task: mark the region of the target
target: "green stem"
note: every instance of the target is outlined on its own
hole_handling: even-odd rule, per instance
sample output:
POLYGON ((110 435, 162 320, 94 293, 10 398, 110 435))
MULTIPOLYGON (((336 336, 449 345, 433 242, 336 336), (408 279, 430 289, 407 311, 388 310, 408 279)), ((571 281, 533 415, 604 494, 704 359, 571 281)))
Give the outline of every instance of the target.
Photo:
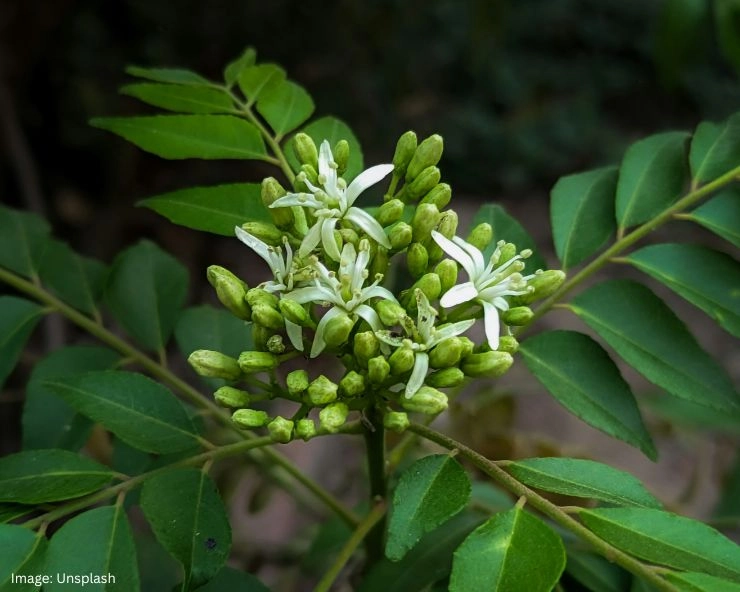
MULTIPOLYGON (((366 445, 366 453, 370 486, 370 500, 372 505, 385 501, 387 495, 385 434, 381 413, 372 406, 368 411, 367 416, 372 427, 365 430, 364 434, 366 445)), ((372 528, 365 539, 367 551, 367 564, 371 565, 380 560, 383 556, 385 528, 385 519, 380 519, 372 528)))
POLYGON ((455 450, 483 472, 518 497, 524 497, 532 507, 592 545, 599 554, 652 584, 659 590, 667 592, 678 592, 678 589, 658 575, 654 569, 609 544, 550 501, 536 493, 514 478, 495 463, 467 446, 439 432, 418 423, 411 423, 409 430, 449 450, 455 450))

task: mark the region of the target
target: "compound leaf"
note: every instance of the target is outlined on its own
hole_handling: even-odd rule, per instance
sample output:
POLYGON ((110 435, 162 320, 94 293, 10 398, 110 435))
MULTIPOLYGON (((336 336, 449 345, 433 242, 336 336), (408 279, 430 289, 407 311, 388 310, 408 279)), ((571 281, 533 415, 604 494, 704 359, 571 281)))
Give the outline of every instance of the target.
POLYGON ((698 184, 714 180, 734 168, 740 166, 740 114, 735 114, 723 123, 703 122, 697 126, 691 144, 689 158, 693 183, 698 184))
POLYGON ((705 227, 734 245, 740 248, 740 191, 734 188, 729 188, 719 193, 711 199, 685 216, 687 218, 705 227))
POLYGON ((181 113, 203 114, 226 113, 234 111, 234 106, 231 98, 224 90, 213 87, 190 86, 152 83, 138 83, 124 86, 120 89, 121 93, 138 99, 145 103, 171 111, 181 113))
POLYGON ((314 103, 309 94, 299 85, 291 81, 283 81, 261 95, 257 103, 257 110, 264 118, 278 137, 282 137, 285 133, 293 130, 306 121, 314 111, 314 103))

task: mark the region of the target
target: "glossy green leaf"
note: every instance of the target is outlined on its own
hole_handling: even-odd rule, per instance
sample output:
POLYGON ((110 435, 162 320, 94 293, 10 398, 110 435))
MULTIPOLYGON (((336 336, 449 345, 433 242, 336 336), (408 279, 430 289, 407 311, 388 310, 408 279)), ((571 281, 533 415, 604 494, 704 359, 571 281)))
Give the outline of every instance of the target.
POLYGON ((43 309, 31 301, 11 296, 0 296, 0 388, 18 361, 27 341, 43 314, 43 309))
POLYGON ((577 497, 599 500, 618 505, 654 508, 662 508, 661 504, 653 495, 649 493, 638 479, 628 473, 598 462, 582 459, 554 458, 534 458, 517 461, 505 467, 515 478, 529 486, 551 492, 577 497))
POLYGON ((91 346, 71 346, 56 350, 35 365, 30 380, 27 385, 22 418, 23 431, 22 442, 24 450, 50 448, 61 448, 75 451, 80 449, 87 439, 93 424, 88 418, 78 413, 72 407, 43 384, 46 380, 74 375, 82 372, 111 369, 121 357, 115 352, 106 348, 91 346))
POLYGON ((257 103, 257 110, 264 118, 279 138, 286 133, 295 129, 307 120, 314 111, 314 104, 310 95, 299 85, 291 81, 284 81, 261 95, 257 103))
POLYGON ((40 585, 35 585, 36 578, 45 574, 44 565, 44 558, 47 546, 47 541, 43 535, 39 535, 24 527, 15 525, 0 524, 0 567, 0 590, 11 592, 35 592, 40 589, 40 585), (25 583, 11 582, 13 576, 24 576, 25 583))
POLYGON ((113 263, 104 294, 106 303, 116 319, 135 340, 148 349, 155 351, 161 350, 167 343, 186 297, 188 281, 188 272, 180 262, 153 243, 144 240, 120 253, 113 263))
POLYGON ((667 580, 673 584, 682 592, 740 592, 740 583, 733 582, 702 573, 692 572, 668 572, 665 576, 667 580))
POLYGON ((620 168, 616 194, 616 215, 620 230, 647 221, 669 206, 677 199, 684 189, 687 174, 686 151, 686 141, 690 134, 683 132, 667 132, 648 137, 633 144, 626 152, 620 168))
POLYGON ((252 47, 247 47, 240 56, 227 65, 224 70, 224 79, 228 87, 231 87, 246 68, 253 66, 256 60, 256 50, 252 47))
POLYGON ((695 221, 736 246, 740 248, 740 191, 734 188, 729 188, 719 193, 714 197, 688 214, 686 218, 695 221))
POLYGON ((740 3, 736 0, 722 0, 717 2, 712 3, 715 12, 716 34, 719 46, 726 60, 732 64, 736 71, 740 71, 740 3))
POLYGON ((738 398, 730 379, 723 370, 699 345, 683 324, 664 302, 643 285, 629 280, 611 280, 597 284, 575 297, 570 305, 571 309, 615 349, 619 355, 650 381, 677 397, 721 410, 734 410, 738 408, 738 398))
POLYGON ((48 380, 42 383, 57 394, 78 411, 102 425, 128 444, 143 451, 162 454, 184 450, 197 444, 197 431, 183 404, 165 387, 141 374, 121 371, 102 371, 48 380))
POLYGON ((592 592, 623 592, 627 589, 630 582, 630 574, 615 564, 596 554, 567 550, 566 572, 588 590, 592 592))
POLYGON ((56 576, 52 583, 44 586, 44 590, 50 592, 70 592, 85 589, 115 592, 136 592, 140 589, 136 553, 130 526, 123 508, 117 505, 96 508, 85 512, 69 520, 53 535, 49 544, 45 571, 50 574, 61 574, 80 577, 107 578, 103 580, 88 582, 82 589, 81 582, 59 583, 56 576))
MULTIPOLYGON (((346 172, 343 177, 349 182, 364 169, 363 153, 359 141, 348 125, 335 117, 328 116, 315 120, 301 130, 312 138, 318 148, 323 141, 327 140, 333 149, 337 142, 343 139, 348 142, 350 149, 346 172)), ((284 143, 284 149, 290 164, 296 171, 299 165, 292 148, 284 143)))
POLYGON ((398 561, 421 539, 422 535, 434 529, 459 512, 465 507, 470 497, 471 487, 470 481, 461 465, 448 455, 432 455, 418 460, 405 470, 400 479, 395 491, 389 523, 385 554, 389 559, 398 561))
POLYGON ((0 501, 30 504, 63 500, 78 497, 96 490, 110 481, 114 473, 108 468, 88 458, 66 450, 50 449, 25 451, 0 458, 0 501))
POLYGON ((184 565, 186 589, 204 584, 219 572, 227 559, 231 548, 231 529, 225 507, 214 483, 206 473, 196 469, 177 469, 154 477, 146 481, 141 492, 141 507, 157 538, 172 555, 184 565))
POLYGON ((486 204, 479 209, 471 222, 470 229, 485 221, 493 227, 493 239, 489 245, 484 251, 484 255, 487 259, 494 252, 497 241, 502 240, 515 244, 518 250, 530 249, 534 252, 531 257, 526 260, 526 267, 527 273, 532 273, 537 269, 546 269, 547 265, 542 257, 534 240, 531 236, 518 221, 506 212, 504 208, 498 205, 486 204))
POLYGON ((9 208, 0 204, 0 265, 25 277, 33 277, 38 270, 39 262, 46 248, 46 243, 49 239, 50 228, 47 222, 36 215, 9 208))
POLYGON ((723 123, 703 122, 698 125, 694 134, 691 144, 689 158, 693 183, 698 184, 711 181, 735 168, 740 166, 740 114, 736 114, 723 123))
POLYGON ((618 368, 599 344, 591 338, 579 332, 558 330, 543 332, 524 341, 519 350, 527 367, 558 401, 575 415, 590 425, 641 450, 651 459, 655 459, 657 453, 649 433, 645 427, 638 407, 628 384, 624 381, 618 368))
POLYGON ((740 264, 727 254, 696 245, 684 244, 658 244, 645 247, 629 255, 626 259, 641 270, 667 286, 684 298, 701 309, 732 335, 740 338, 740 264))
POLYGON ((233 592, 238 590, 240 592, 270 592, 270 590, 256 577, 248 573, 226 566, 210 581, 205 585, 196 589, 195 592, 233 592))
POLYGON ((224 90, 213 87, 190 86, 154 83, 138 83, 124 86, 120 89, 121 93, 138 99, 145 103, 174 112, 200 114, 224 113, 233 112, 234 106, 231 98, 224 90))
POLYGON ((259 131, 252 123, 238 117, 227 115, 155 115, 153 116, 97 118, 90 120, 92 126, 110 131, 124 138, 144 150, 166 159, 263 159, 266 155, 265 146, 259 131))
POLYGON ((740 581, 740 547, 714 529, 698 521, 660 510, 639 508, 604 508, 589 510, 582 510, 579 515, 585 525, 603 539, 620 549, 647 561, 679 569, 701 571, 724 578, 740 581))
POLYGON ((175 338, 179 348, 185 358, 198 349, 205 349, 219 351, 233 357, 237 357, 241 352, 253 349, 251 331, 248 324, 232 315, 225 310, 204 305, 186 309, 179 318, 175 330, 175 338))
POLYGON ((240 88, 247 99, 249 105, 253 104, 264 94, 268 92, 284 81, 286 77, 286 73, 280 66, 273 64, 259 64, 244 68, 238 75, 237 81, 240 88))
POLYGON ((616 167, 606 167, 560 178, 551 191, 551 203, 550 207, 553 238, 556 254, 566 269, 578 264, 598 250, 616 230, 616 222, 614 216, 614 201, 618 175, 616 167))
POLYGON ((132 76, 158 82, 182 85, 211 85, 212 83, 198 74, 187 69, 169 68, 147 68, 132 65, 125 69, 126 73, 132 76))
POLYGON ((164 216, 173 223, 197 230, 233 237, 235 226, 239 226, 248 221, 271 222, 269 213, 262 203, 260 185, 255 183, 238 183, 209 187, 196 187, 179 190, 155 196, 142 200, 137 204, 151 209, 164 216))
POLYGON ((450 592, 477 592, 482 591, 519 592, 551 592, 563 571, 566 563, 565 550, 561 539, 552 529, 539 519, 517 507, 494 516, 470 534, 455 552, 450 583, 450 592))

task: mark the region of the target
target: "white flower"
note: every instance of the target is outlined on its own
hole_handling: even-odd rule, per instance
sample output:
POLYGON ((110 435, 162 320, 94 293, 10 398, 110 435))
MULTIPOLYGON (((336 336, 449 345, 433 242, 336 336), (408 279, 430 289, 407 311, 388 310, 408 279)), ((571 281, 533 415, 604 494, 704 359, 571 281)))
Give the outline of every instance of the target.
POLYGON ((321 241, 327 254, 335 261, 340 260, 340 253, 334 237, 334 230, 340 220, 346 220, 353 223, 379 244, 389 249, 390 245, 381 225, 373 217, 363 210, 353 205, 358 196, 366 189, 380 181, 394 169, 392 164, 374 166, 360 173, 347 187, 345 181, 338 177, 329 142, 325 140, 321 145, 318 162, 318 176, 320 187, 316 187, 306 179, 303 179, 311 193, 290 193, 274 201, 270 207, 301 206, 311 208, 317 219, 304 238, 298 253, 300 257, 306 257, 321 241))
POLYGON ((443 341, 461 334, 469 329, 475 323, 474 319, 466 320, 435 327, 437 312, 430 304, 426 296, 421 290, 417 289, 415 293, 418 309, 416 326, 406 330, 413 335, 414 341, 394 336, 388 331, 376 331, 376 336, 383 342, 393 346, 409 347, 415 352, 414 367, 406 385, 405 398, 411 398, 423 384, 429 367, 428 351, 443 341))
POLYGON ((470 301, 475 301, 483 307, 485 331, 488 343, 492 350, 496 350, 499 345, 500 320, 498 310, 507 311, 510 305, 504 297, 522 295, 530 291, 526 283, 533 275, 523 276, 520 272, 525 266, 520 260, 532 253, 524 251, 497 267, 501 252, 500 246, 495 250, 487 265, 484 260, 483 255, 479 249, 456 236, 449 240, 437 231, 432 231, 432 237, 443 250, 463 267, 468 275, 468 281, 453 287, 442 296, 440 303, 445 309, 470 301))
POLYGON ((397 301, 391 292, 378 285, 383 277, 379 274, 370 286, 363 287, 368 275, 367 266, 370 260, 370 245, 364 238, 359 245, 359 254, 351 243, 345 244, 341 253, 338 277, 334 272, 330 271, 318 260, 314 260, 315 277, 313 286, 294 289, 287 297, 303 304, 310 302, 321 302, 333 307, 319 321, 310 354, 312 358, 320 354, 326 346, 324 335, 327 324, 334 318, 342 314, 348 314, 355 322, 359 316, 366 321, 374 331, 380 329, 382 325, 376 311, 365 302, 376 297, 397 301))

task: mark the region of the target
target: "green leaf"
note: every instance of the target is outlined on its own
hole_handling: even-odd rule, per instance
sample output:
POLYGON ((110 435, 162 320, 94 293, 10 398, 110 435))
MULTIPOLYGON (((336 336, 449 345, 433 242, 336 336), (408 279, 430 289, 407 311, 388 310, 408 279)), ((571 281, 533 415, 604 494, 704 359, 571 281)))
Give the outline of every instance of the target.
POLYGON ((618 368, 600 345, 591 338, 579 332, 558 330, 544 332, 524 341, 519 350, 527 367, 558 401, 575 415, 590 425, 641 450, 651 459, 656 459, 657 453, 649 433, 645 427, 637 404, 628 384, 624 381, 618 368))
POLYGON ((230 87, 234 85, 238 78, 245 69, 255 64, 256 58, 256 50, 252 47, 247 47, 239 57, 227 65, 224 70, 224 78, 226 85, 230 87))
POLYGON ((210 159, 263 159, 267 156, 263 140, 258 129, 251 123, 238 117, 227 115, 156 115, 152 116, 96 118, 89 121, 92 126, 110 131, 128 140, 140 148, 166 159, 185 159, 189 158, 210 159))
POLYGON ((132 76, 158 82, 182 85, 212 85, 212 83, 198 74, 186 69, 162 68, 147 68, 136 66, 128 66, 125 70, 126 73, 132 76))
POLYGON ((284 81, 261 95, 257 104, 257 110, 264 118, 273 130, 278 138, 283 136, 287 132, 291 131, 306 121, 314 111, 314 104, 310 95, 299 85, 290 81, 284 81))
POLYGON ((228 93, 221 89, 212 87, 191 86, 151 83, 138 83, 124 86, 118 92, 138 99, 145 103, 174 112, 200 114, 225 113, 234 112, 234 106, 231 98, 228 93))
POLYGON ((732 335, 740 338, 740 264, 727 254, 696 245, 684 244, 658 244, 645 247, 629 255, 626 259, 642 271, 656 279, 693 304, 701 309, 732 335))
POLYGON ((390 516, 385 554, 390 560, 399 561, 419 541, 422 535, 434 529, 462 510, 470 499, 471 487, 470 481, 461 465, 448 455, 431 455, 414 462, 401 476, 393 498, 392 512, 390 516))
POLYGON ((591 510, 583 510, 578 514, 586 526, 603 539, 620 549, 646 561, 684 570, 701 571, 724 578, 740 582, 740 547, 714 529, 700 522, 660 510, 637 508, 604 508, 591 510))
POLYGON ((261 200, 261 185, 254 183, 239 183, 208 187, 196 187, 179 190, 155 196, 139 201, 137 205, 149 208, 164 216, 173 223, 197 230, 233 237, 235 226, 241 226, 244 222, 253 221, 271 222, 269 214, 261 200))
POLYGON ((493 229, 493 239, 489 245, 484 251, 484 256, 487 260, 496 248, 496 244, 500 239, 515 244, 518 250, 530 249, 534 252, 531 257, 526 260, 527 273, 531 273, 538 269, 546 269, 547 265, 542 257, 534 240, 531 236, 518 221, 507 213, 504 208, 498 205, 486 204, 480 208, 474 217, 470 227, 474 228, 478 224, 485 222, 489 223, 493 229))
POLYGON ((691 212, 685 215, 685 217, 707 228, 736 246, 740 248, 740 191, 734 188, 729 188, 719 193, 710 200, 691 212))
POLYGON ((690 134, 683 132, 667 132, 648 137, 633 144, 626 152, 620 168, 616 194, 616 215, 620 230, 647 221, 672 204, 679 196, 684 189, 687 171, 686 154, 686 141, 690 134))
POLYGON ((22 418, 23 431, 22 444, 24 450, 51 448, 61 448, 75 451, 82 447, 87 439, 93 424, 88 418, 79 414, 69 405, 45 386, 43 382, 50 379, 65 377, 88 371, 111 369, 120 358, 117 353, 105 348, 90 346, 71 346, 56 350, 39 362, 34 368, 27 386, 22 418))
POLYGON ((693 184, 698 184, 712 181, 740 165, 740 114, 735 114, 723 123, 703 122, 697 126, 690 147, 689 159, 693 184))
POLYGON ((606 167, 560 178, 551 191, 551 219, 554 245, 558 257, 566 269, 578 264, 598 250, 615 230, 614 205, 615 193, 618 175, 616 167, 606 167))
POLYGON ((0 458, 0 501, 30 504, 57 501, 78 497, 96 490, 111 480, 114 474, 110 469, 78 454, 64 450, 53 449, 20 452, 0 458))
MULTIPOLYGON (((315 120, 301 130, 312 138, 318 148, 324 140, 328 141, 333 149, 337 142, 343 139, 347 141, 350 149, 346 172, 343 176, 348 183, 364 169, 363 154, 360 143, 348 125, 335 117, 329 116, 315 120)), ((293 169, 297 170, 299 165, 291 146, 286 151, 287 158, 293 169)))
POLYGON ((0 528, 0 547, 3 551, 0 555, 0 590, 16 592, 35 592, 39 590, 41 584, 37 586, 33 583, 11 583, 12 576, 24 576, 35 580, 44 574, 44 556, 46 552, 47 544, 45 537, 21 526, 2 524, 0 528))
POLYGON ((160 351, 167 343, 186 297, 188 281, 188 272, 180 262, 151 242, 144 240, 120 253, 112 265, 105 291, 105 301, 115 318, 134 339, 149 350, 160 351))
POLYGON ((570 308, 615 349, 620 356, 650 381, 677 397, 720 410, 738 410, 738 398, 731 382, 723 370, 699 345, 683 324, 663 301, 642 284, 627 280, 611 280, 596 284, 573 299, 570 308))
POLYGON ((619 505, 644 507, 661 509, 662 505, 653 495, 649 493, 638 479, 628 473, 598 462, 583 459, 563 458, 532 458, 514 462, 504 468, 516 478, 529 486, 551 492, 572 496, 598 500, 619 505))
POLYGON ((566 563, 565 550, 561 539, 550 527, 537 518, 517 507, 494 516, 470 534, 455 552, 449 588, 451 592, 473 592, 493 590, 503 592, 550 592, 560 578, 566 563))
POLYGON ((57 592, 77 591, 81 589, 80 581, 60 584, 57 580, 56 574, 64 574, 68 576, 103 578, 88 584, 95 590, 130 592, 136 592, 140 589, 136 553, 130 526, 123 508, 119 505, 95 508, 79 515, 65 523, 52 537, 49 545, 45 570, 49 574, 55 574, 52 583, 44 586, 44 591, 57 592))
POLYGON ((10 522, 16 519, 32 513, 36 511, 35 505, 26 505, 11 503, 0 503, 0 523, 5 523, 10 522))
POLYGON ((716 33, 719 46, 724 56, 734 67, 736 71, 740 71, 740 25, 737 24, 740 19, 740 3, 736 0, 722 0, 713 4, 715 13, 716 33))
POLYGON ((49 239, 50 228, 46 221, 36 215, 9 208, 0 204, 0 265, 25 277, 32 277, 36 275, 41 257, 46 249, 46 244, 49 239))
POLYGON ((162 454, 184 450, 197 444, 197 431, 183 404, 165 387, 141 374, 121 371, 100 371, 64 378, 52 379, 43 383, 79 411, 102 425, 128 444, 143 451, 162 454))
POLYGON ((223 566, 228 557, 231 546, 231 530, 226 510, 214 483, 206 473, 196 469, 177 469, 154 477, 146 481, 141 492, 141 507, 157 538, 172 555, 183 564, 185 571, 185 589, 202 585, 215 576, 223 566))
POLYGON ((597 554, 567 550, 566 572, 581 584, 588 590, 594 592, 625 592, 630 582, 630 574, 597 554))
POLYGON ((237 357, 243 351, 253 349, 251 333, 248 324, 222 309, 217 309, 207 305, 203 305, 186 309, 179 318, 175 331, 175 338, 179 348, 185 358, 198 349, 207 349, 221 352, 232 357, 237 357))
POLYGON ((27 341, 43 314, 43 309, 33 302, 20 298, 9 296, 0 296, 0 387, 13 370, 24 348, 27 341))
POLYGON ((196 589, 195 592, 233 592, 237 590, 240 592, 270 592, 270 590, 256 577, 248 573, 231 568, 226 566, 210 581, 205 585, 196 589))
POLYGON ((676 586, 681 592, 740 592, 740 584, 732 582, 706 574, 694 572, 669 572, 665 574, 665 578, 676 586))
POLYGON ((259 99, 261 95, 268 92, 284 81, 286 77, 286 73, 281 67, 274 64, 260 64, 247 67, 240 72, 237 79, 238 85, 247 99, 248 105, 252 105, 259 99))

